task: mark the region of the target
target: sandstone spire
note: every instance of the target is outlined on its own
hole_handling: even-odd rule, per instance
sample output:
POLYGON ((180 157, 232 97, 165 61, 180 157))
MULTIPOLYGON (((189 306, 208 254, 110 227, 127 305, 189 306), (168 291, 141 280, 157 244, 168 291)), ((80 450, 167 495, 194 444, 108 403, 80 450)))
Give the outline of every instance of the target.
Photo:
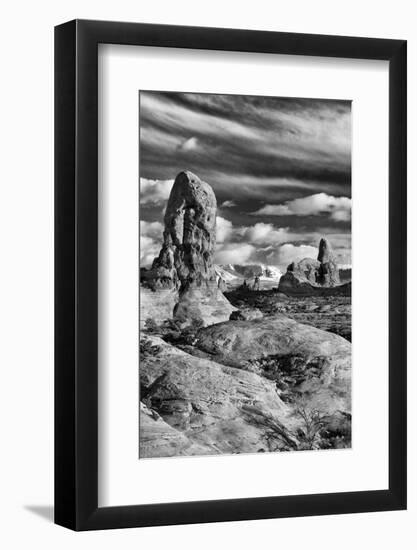
POLYGON ((217 205, 215 195, 211 187, 189 171, 183 171, 177 175, 168 200, 164 220, 165 225, 162 248, 152 267, 153 277, 161 287, 172 287, 182 290, 191 286, 199 286, 208 281, 216 281, 215 273, 213 265, 213 260, 216 241, 216 213, 217 205))
POLYGON ((317 281, 320 284, 326 286, 333 286, 340 283, 339 272, 333 251, 330 243, 324 236, 320 241, 319 245, 318 260, 320 264, 317 281))
POLYGON ((217 204, 215 195, 211 186, 189 171, 183 171, 176 176, 168 201, 164 218, 163 244, 158 256, 154 261, 151 269, 141 274, 141 319, 145 320, 150 317, 159 321, 173 317, 186 324, 191 324, 198 320, 206 324, 210 324, 228 320, 231 312, 235 309, 224 296, 217 283, 214 262, 214 257, 216 242, 216 218, 217 204))

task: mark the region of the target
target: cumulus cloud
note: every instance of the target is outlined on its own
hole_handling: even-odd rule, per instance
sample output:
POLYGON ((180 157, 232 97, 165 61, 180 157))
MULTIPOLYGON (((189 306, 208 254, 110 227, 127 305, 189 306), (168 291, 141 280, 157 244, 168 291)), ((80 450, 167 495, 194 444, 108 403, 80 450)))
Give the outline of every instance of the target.
POLYGON ((167 201, 169 197, 171 189, 173 185, 174 181, 173 179, 165 180, 157 180, 144 178, 140 178, 140 200, 141 204, 147 204, 151 203, 156 204, 167 201))
POLYGON ((287 243, 280 246, 275 250, 269 254, 267 254, 267 258, 269 262, 275 265, 286 266, 294 261, 296 262, 301 260, 305 258, 316 258, 318 251, 317 247, 308 245, 295 245, 291 243, 287 243))
POLYGON ((250 259, 252 255, 256 250, 254 246, 248 243, 226 243, 217 247, 215 255, 215 262, 218 264, 245 264, 250 259))
POLYGON ((322 213, 328 213, 333 220, 338 221, 349 221, 351 210, 351 199, 347 197, 337 197, 329 195, 325 193, 319 193, 305 197, 290 200, 283 204, 270 205, 266 205, 252 214, 255 215, 282 216, 298 215, 300 216, 311 215, 318 215, 322 213))
POLYGON ((238 232, 240 233, 243 238, 254 244, 262 245, 285 242, 289 237, 288 228, 277 228, 272 224, 268 223, 258 222, 254 226, 241 228, 238 232))
POLYGON ((348 209, 336 209, 332 211, 330 215, 331 217, 334 221, 338 221, 349 222, 351 218, 351 210, 350 208, 348 209))
POLYGON ((233 231, 233 227, 232 222, 221 217, 217 215, 216 222, 216 237, 217 243, 223 243, 231 237, 233 231))
POLYGON ((162 244, 163 228, 163 224, 159 222, 148 222, 140 220, 140 263, 141 267, 148 267, 153 263, 154 258, 158 256, 162 244))

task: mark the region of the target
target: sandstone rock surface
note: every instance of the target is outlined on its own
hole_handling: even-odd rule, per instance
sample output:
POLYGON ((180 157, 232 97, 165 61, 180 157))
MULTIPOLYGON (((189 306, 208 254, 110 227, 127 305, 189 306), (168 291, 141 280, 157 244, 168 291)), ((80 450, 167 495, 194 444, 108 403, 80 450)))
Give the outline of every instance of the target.
POLYGON ((154 351, 141 357, 140 372, 141 400, 146 408, 141 413, 140 425, 144 437, 140 436, 140 457, 198 454, 216 454, 243 453, 264 451, 295 450, 299 444, 295 433, 301 421, 293 415, 290 407, 281 400, 273 382, 256 374, 192 356, 168 344, 157 337, 147 337, 148 343, 147 348, 154 351))
POLYGON ((283 361, 287 363, 290 357, 300 357, 307 369, 305 378, 297 387, 297 391, 304 395, 310 408, 316 408, 332 414, 339 410, 350 413, 351 403, 351 344, 341 336, 307 325, 299 323, 283 315, 278 315, 253 321, 231 321, 203 328, 198 332, 196 346, 211 355, 215 361, 242 369, 247 369, 262 373, 262 363, 268 358, 279 366, 283 361), (308 365, 315 366, 311 372, 308 365))
POLYGON ((339 273, 338 268, 332 248, 330 242, 325 238, 320 239, 319 247, 318 260, 320 264, 317 281, 321 286, 333 286, 340 283, 339 273))
POLYGON ((216 242, 216 216, 217 206, 215 194, 209 184, 201 180, 194 174, 188 171, 178 173, 169 196, 164 218, 164 224, 163 245, 159 255, 153 262, 149 284, 154 287, 174 287, 180 290, 186 290, 190 285, 199 286, 208 281, 214 282, 216 278, 213 263, 214 250, 216 242))
POLYGON ((204 454, 205 449, 193 443, 183 434, 166 423, 159 414, 147 407, 142 402, 140 405, 140 458, 148 458, 154 456, 166 456, 164 457, 199 454, 204 454))
POLYGON ((287 267, 287 271, 292 273, 294 277, 295 277, 301 280, 305 279, 311 283, 316 284, 317 282, 317 274, 320 267, 320 261, 309 258, 305 258, 299 262, 293 262, 287 267))
MULTIPOLYGON (((338 267, 330 242, 324 237, 320 240, 317 260, 310 258, 306 258, 298 262, 293 262, 288 265, 286 273, 280 278, 279 291, 290 294, 303 295, 315 294, 317 289, 332 289, 340 286, 340 280, 338 267)), ((329 290, 329 294, 331 295, 331 290, 329 290)))

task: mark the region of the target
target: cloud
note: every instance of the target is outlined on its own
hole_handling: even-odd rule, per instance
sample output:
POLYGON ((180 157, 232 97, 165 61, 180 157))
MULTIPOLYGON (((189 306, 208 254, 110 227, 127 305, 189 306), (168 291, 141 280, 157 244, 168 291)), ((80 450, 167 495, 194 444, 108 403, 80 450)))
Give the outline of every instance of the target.
POLYGON ((325 193, 318 193, 306 197, 293 199, 283 204, 278 204, 274 205, 268 204, 252 214, 253 215, 284 216, 299 215, 297 216, 318 215, 322 213, 328 213, 334 221, 349 221, 351 212, 351 199, 347 197, 337 197, 329 195, 325 193))
POLYGON ((199 142, 197 138, 193 136, 193 137, 190 138, 185 140, 178 148, 178 150, 187 152, 196 150, 199 146, 199 142))
POLYGON ((220 264, 244 264, 250 259, 252 255, 256 250, 254 246, 248 243, 227 243, 217 247, 215 255, 215 263, 220 264))
POLYGON ((289 239, 288 228, 276 228, 273 224, 267 223, 259 222, 251 227, 243 227, 238 230, 239 234, 246 240, 252 243, 264 245, 269 244, 274 244, 284 242, 289 239))
POLYGON ((232 222, 221 217, 217 215, 216 222, 216 239, 217 243, 222 243, 226 241, 231 237, 233 230, 232 222))
POLYGON ((173 179, 165 180, 157 180, 142 178, 140 178, 140 200, 141 204, 145 204, 152 203, 157 204, 168 200, 174 181, 173 179))
MULTIPOLYGON (((217 253, 223 261, 254 262, 283 266, 304 255, 316 257, 316 249, 321 236, 329 236, 340 263, 349 263, 351 255, 349 225, 351 210, 351 101, 169 92, 140 92, 140 133, 141 219, 148 222, 161 221, 174 178, 182 169, 190 169, 213 188, 219 205, 217 225, 217 253)), ((148 234, 142 236, 147 259, 157 252, 161 237, 148 233, 152 229, 147 227, 148 234)))
POLYGON ((140 263, 141 267, 149 267, 152 263, 155 257, 157 257, 162 246, 163 228, 163 224, 159 222, 148 222, 141 220, 140 223, 140 263))
POLYGON ((232 200, 226 200, 219 206, 222 208, 228 208, 235 207, 236 205, 236 203, 232 200))
MULTIPOLYGON (((323 227, 320 232, 302 233, 291 232, 288 228, 277 227, 272 224, 258 223, 252 226, 234 226, 232 222, 218 215, 216 222, 216 241, 215 262, 219 264, 239 264, 254 263, 277 266, 284 271, 288 264, 294 261, 299 261, 305 257, 316 258, 318 253, 318 244, 321 237, 325 235, 330 239, 339 264, 351 264, 351 233, 332 233, 329 228, 323 227)), ((164 224, 156 221, 151 222, 140 220, 140 266, 149 267, 158 255, 162 245, 164 224)))
POLYGON ((295 245, 291 243, 287 243, 280 246, 275 250, 266 256, 268 262, 274 265, 286 266, 294 261, 299 261, 305 258, 317 258, 318 251, 317 247, 308 245, 295 245))
MULTIPOLYGON (((212 185, 216 193, 221 191, 224 183, 234 179, 238 185, 234 188, 238 191, 243 179, 252 180, 251 191, 257 192, 257 181, 268 180, 275 184, 291 188, 292 184, 309 187, 315 191, 329 191, 329 186, 336 189, 330 193, 347 194, 350 189, 351 161, 351 109, 349 101, 188 93, 158 92, 140 92, 140 105, 141 176, 162 179, 175 176, 186 159, 189 168, 212 185), (184 153, 180 164, 178 156, 179 149, 184 153)), ((225 201, 231 197, 221 197, 225 201)))
POLYGON ((351 218, 351 210, 350 208, 348 209, 336 209, 330 213, 331 217, 334 221, 338 221, 349 222, 351 218))

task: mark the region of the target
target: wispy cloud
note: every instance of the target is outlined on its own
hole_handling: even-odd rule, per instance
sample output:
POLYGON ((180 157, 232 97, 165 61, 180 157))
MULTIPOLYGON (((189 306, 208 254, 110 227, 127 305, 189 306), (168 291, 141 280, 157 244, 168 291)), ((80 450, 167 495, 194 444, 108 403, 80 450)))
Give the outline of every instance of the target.
MULTIPOLYGON (((351 103, 347 101, 164 92, 140 92, 140 188, 141 221, 163 223, 163 212, 175 177, 180 170, 189 169, 212 186, 219 206, 217 224, 217 257, 225 264, 237 257, 240 263, 251 262, 272 263, 282 266, 300 255, 313 253, 322 235, 329 237, 338 256, 343 263, 350 263, 351 157, 351 103)), ((146 226, 144 250, 149 250, 145 257, 150 258, 162 240, 162 229, 159 237, 146 226)))
POLYGON ((228 208, 236 206, 236 203, 232 200, 225 200, 220 206, 223 208, 228 208))
POLYGON ((199 146, 199 142, 197 138, 193 136, 185 140, 178 148, 181 151, 185 151, 185 152, 197 150, 199 146))

